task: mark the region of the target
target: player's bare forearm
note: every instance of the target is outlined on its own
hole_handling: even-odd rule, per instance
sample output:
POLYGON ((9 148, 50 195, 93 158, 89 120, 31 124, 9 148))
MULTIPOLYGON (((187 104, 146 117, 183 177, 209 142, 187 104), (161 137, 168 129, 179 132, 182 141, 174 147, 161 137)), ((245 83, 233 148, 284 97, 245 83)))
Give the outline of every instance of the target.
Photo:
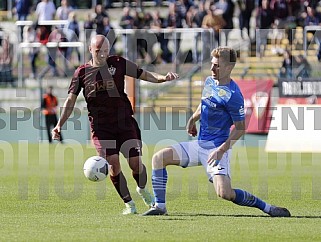
POLYGON ((71 114, 73 110, 77 97, 77 96, 73 94, 69 94, 69 95, 65 101, 63 106, 62 109, 61 115, 57 125, 58 127, 62 127, 63 125, 67 120, 71 114))
POLYGON ((139 78, 146 81, 154 83, 160 83, 173 80, 178 78, 180 76, 177 73, 169 72, 165 75, 163 75, 153 72, 151 72, 144 70, 139 78))
POLYGON ((191 119, 192 119, 194 123, 200 119, 201 113, 201 105, 200 103, 196 110, 191 117, 191 119))
POLYGON ((238 140, 245 134, 245 121, 239 121, 234 123, 234 125, 235 125, 230 134, 227 140, 221 145, 219 149, 223 150, 225 152, 233 146, 237 141, 238 140))
POLYGON ((195 123, 200 119, 201 111, 201 104, 200 104, 197 109, 190 118, 187 123, 186 127, 187 133, 191 136, 195 137, 197 134, 197 129, 195 123))
POLYGON ((61 138, 61 133, 60 135, 61 129, 61 128, 66 121, 68 119, 72 112, 77 98, 77 95, 71 94, 69 94, 62 108, 61 116, 56 126, 52 131, 52 139, 56 140, 60 140, 61 138))
POLYGON ((235 127, 231 132, 227 140, 214 151, 210 154, 207 162, 208 162, 210 166, 217 166, 222 158, 225 152, 229 150, 235 143, 238 139, 244 135, 245 131, 245 121, 239 121, 234 123, 235 125, 235 127))

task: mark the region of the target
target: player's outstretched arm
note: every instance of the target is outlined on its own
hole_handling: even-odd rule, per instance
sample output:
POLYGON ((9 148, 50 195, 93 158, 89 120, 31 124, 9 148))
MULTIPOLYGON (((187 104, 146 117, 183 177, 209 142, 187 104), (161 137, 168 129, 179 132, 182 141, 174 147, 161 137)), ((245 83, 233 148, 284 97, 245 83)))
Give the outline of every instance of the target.
POLYGON ((144 70, 143 71, 139 78, 146 81, 154 83, 160 83, 173 80, 179 78, 179 76, 178 74, 173 72, 169 72, 165 75, 163 75, 153 72, 151 72, 144 70))
POLYGON ((60 140, 60 134, 61 128, 66 121, 68 119, 72 112, 77 98, 77 95, 70 93, 65 101, 63 106, 61 115, 56 126, 52 131, 52 138, 55 140, 60 140))

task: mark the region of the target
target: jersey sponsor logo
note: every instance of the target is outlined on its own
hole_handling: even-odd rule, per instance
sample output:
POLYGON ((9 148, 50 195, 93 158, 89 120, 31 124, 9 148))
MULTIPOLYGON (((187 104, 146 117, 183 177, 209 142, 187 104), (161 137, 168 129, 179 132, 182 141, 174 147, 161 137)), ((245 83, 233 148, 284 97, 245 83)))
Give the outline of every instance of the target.
POLYGON ((102 81, 98 81, 100 82, 95 83, 95 90, 97 91, 101 91, 110 90, 115 88, 115 84, 114 80, 104 80, 102 81))
POLYGON ((203 98, 204 102, 208 104, 210 107, 215 108, 216 108, 216 103, 212 102, 211 102, 209 98, 203 98))
POLYGON ((90 97, 92 97, 96 95, 96 94, 94 93, 103 91, 114 90, 115 88, 115 83, 113 79, 109 79, 111 80, 102 80, 95 83, 91 83, 86 86, 85 89, 85 96, 90 97))
POLYGON ((245 115, 244 107, 242 105, 239 110, 239 114, 243 116, 245 115))
POLYGON ((111 66, 108 68, 108 70, 111 75, 115 75, 116 69, 115 67, 111 66))

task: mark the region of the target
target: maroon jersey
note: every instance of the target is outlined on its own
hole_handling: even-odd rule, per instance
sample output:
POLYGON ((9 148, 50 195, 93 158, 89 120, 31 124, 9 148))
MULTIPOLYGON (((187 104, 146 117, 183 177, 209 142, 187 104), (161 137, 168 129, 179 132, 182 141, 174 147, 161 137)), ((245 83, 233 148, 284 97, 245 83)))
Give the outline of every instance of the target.
POLYGON ((68 93, 72 93, 78 95, 83 88, 83 94, 87 103, 88 113, 89 118, 92 124, 113 123, 122 120, 130 118, 133 114, 132 106, 124 90, 125 84, 124 80, 126 75, 137 78, 142 74, 143 70, 139 68, 136 64, 119 56, 109 56, 107 60, 107 64, 101 67, 94 67, 88 63, 79 67, 75 72, 70 85, 68 93))

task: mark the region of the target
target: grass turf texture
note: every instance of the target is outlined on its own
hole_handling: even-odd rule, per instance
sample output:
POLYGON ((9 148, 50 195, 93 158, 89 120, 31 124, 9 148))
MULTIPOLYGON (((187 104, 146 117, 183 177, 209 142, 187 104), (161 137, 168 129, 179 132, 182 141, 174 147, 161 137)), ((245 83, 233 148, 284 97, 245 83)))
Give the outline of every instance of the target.
MULTIPOLYGON (((237 206, 232 203, 217 198, 210 183, 208 183, 203 167, 184 169, 177 167, 169 167, 168 198, 167 208, 170 216, 144 217, 138 215, 126 216, 120 215, 124 206, 115 191, 109 179, 100 183, 91 182, 84 177, 82 170, 83 162, 90 156, 95 154, 94 148, 77 145, 40 145, 27 144, 11 145, 7 143, 0 143, 0 184, 1 188, 0 199, 0 235, 1 241, 148 241, 291 241, 321 241, 320 227, 321 223, 321 162, 320 155, 280 154, 267 154, 257 148, 236 147, 233 152, 231 167, 234 187, 246 189, 263 198, 269 203, 287 207, 292 212, 293 218, 271 218, 257 209, 237 206)), ((122 159, 122 166, 139 213, 145 212, 146 208, 135 191, 135 184, 127 164, 122 159)), ((150 176, 151 172, 150 155, 145 155, 144 162, 147 166, 149 181, 148 185, 151 191, 150 176)), ((154 147, 145 147, 145 153, 152 154, 154 147)))

